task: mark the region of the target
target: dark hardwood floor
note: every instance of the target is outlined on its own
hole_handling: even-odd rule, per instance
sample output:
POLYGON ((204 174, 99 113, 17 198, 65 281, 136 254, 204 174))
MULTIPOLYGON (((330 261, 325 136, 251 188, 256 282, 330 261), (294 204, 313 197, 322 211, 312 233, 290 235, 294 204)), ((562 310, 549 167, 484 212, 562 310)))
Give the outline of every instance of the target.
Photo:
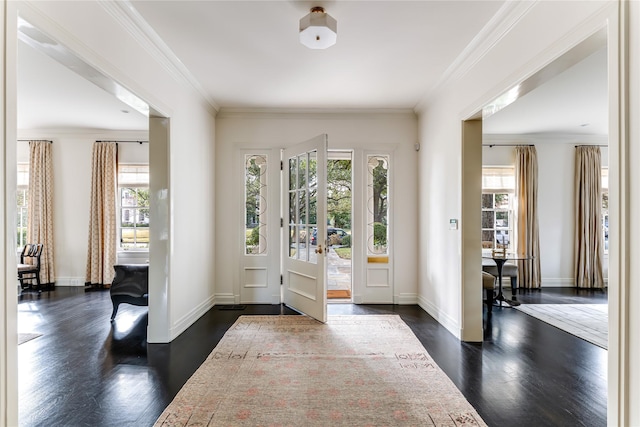
MULTIPOLYGON (((147 308, 123 304, 114 323, 110 324, 111 305, 108 291, 85 293, 83 288, 60 288, 39 295, 27 294, 19 301, 18 332, 36 332, 44 335, 18 346, 20 426, 151 426, 189 377, 204 360, 238 316, 254 314, 297 314, 285 307, 269 305, 247 305, 244 310, 223 310, 216 306, 170 344, 146 344, 147 308)), ((485 322, 485 342, 481 344, 461 343, 418 306, 330 304, 328 314, 399 314, 411 328, 433 358, 459 388, 490 426, 606 426, 606 385, 607 351, 510 308, 495 308, 490 322, 485 322)), ((546 289, 520 293, 517 298, 528 303, 607 303, 606 293, 568 289, 546 289)))

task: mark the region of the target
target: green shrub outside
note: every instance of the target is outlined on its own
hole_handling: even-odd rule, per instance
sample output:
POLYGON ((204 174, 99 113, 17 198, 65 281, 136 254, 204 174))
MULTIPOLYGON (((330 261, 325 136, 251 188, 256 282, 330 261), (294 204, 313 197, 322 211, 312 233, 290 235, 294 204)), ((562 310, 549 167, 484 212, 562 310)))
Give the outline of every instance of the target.
POLYGON ((345 235, 343 238, 342 236, 341 245, 347 247, 351 247, 351 236, 349 235, 345 235))
POLYGON ((387 228, 384 224, 376 222, 375 224, 374 222, 374 245, 379 246, 385 246, 387 243, 387 228))
POLYGON ((246 241, 246 245, 249 246, 255 246, 259 244, 260 235, 259 234, 259 227, 256 227, 252 229, 251 233, 247 239, 246 241))

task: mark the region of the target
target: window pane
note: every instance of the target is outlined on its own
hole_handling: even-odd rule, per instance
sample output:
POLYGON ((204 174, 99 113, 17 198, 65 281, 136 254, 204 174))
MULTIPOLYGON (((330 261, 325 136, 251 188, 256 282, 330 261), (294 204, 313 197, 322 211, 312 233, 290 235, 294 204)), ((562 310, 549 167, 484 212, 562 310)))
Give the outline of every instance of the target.
POLYGON ((136 227, 148 227, 149 225, 149 209, 145 208, 141 209, 137 209, 136 212, 136 227))
POLYGON ((137 206, 138 201, 137 194, 135 190, 131 188, 121 188, 121 206, 124 207, 137 206))
POLYGON ((498 209, 507 209, 510 207, 509 200, 510 198, 508 193, 497 193, 499 194, 495 194, 495 208, 498 209))
POLYGON ((137 228, 136 230, 135 228, 135 233, 136 247, 141 248, 146 248, 148 247, 149 239, 149 229, 147 228, 137 228))
POLYGON ((482 227, 483 229, 494 228, 494 211, 483 211, 482 214, 482 227))
POLYGON ((492 209, 493 207, 493 194, 482 194, 482 208, 485 209, 492 209))
POLYGON ((510 244, 510 238, 509 231, 507 230, 497 230, 496 233, 496 247, 508 247, 510 244))
POLYGON ((121 231, 121 242, 124 244, 133 244, 135 241, 135 229, 133 228, 122 228, 121 231))
POLYGON ((495 222, 496 227, 503 228, 508 228, 509 226, 509 213, 505 211, 499 211, 495 213, 496 220, 496 224, 495 222))
POLYGON ((492 230, 482 230, 482 248, 487 249, 492 249, 494 244, 494 231, 492 230))

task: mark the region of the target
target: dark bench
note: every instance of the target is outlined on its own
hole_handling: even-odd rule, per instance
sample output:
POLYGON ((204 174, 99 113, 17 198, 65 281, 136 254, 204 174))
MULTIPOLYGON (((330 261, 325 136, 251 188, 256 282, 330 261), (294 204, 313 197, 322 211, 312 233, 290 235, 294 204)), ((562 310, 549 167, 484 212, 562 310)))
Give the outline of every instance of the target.
POLYGON ((138 306, 148 306, 148 264, 131 264, 127 265, 114 265, 115 276, 110 289, 110 294, 113 306, 113 311, 111 317, 111 322, 115 319, 120 303, 126 303, 138 306))

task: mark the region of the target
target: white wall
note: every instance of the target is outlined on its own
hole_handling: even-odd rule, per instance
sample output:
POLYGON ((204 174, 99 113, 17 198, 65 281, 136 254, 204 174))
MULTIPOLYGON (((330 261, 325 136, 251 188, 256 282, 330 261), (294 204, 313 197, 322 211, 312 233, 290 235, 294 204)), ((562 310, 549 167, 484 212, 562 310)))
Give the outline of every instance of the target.
POLYGON ((598 2, 540 2, 532 3, 508 3, 515 15, 508 16, 512 25, 488 44, 483 55, 458 72, 460 78, 452 80, 437 88, 419 108, 419 132, 421 145, 419 177, 420 223, 419 297, 421 305, 456 336, 462 337, 462 288, 460 259, 463 248, 459 231, 449 230, 449 219, 461 217, 461 121, 475 117, 483 106, 605 25, 612 3, 598 2))
MULTIPOLYGON (((40 130, 18 130, 20 140, 44 139, 53 141, 52 149, 54 180, 54 197, 53 201, 54 223, 54 244, 55 278, 56 286, 84 286, 88 245, 88 228, 90 205, 92 154, 93 142, 97 140, 147 140, 147 132, 94 131, 77 129, 67 131, 38 129, 40 130)), ((148 164, 148 144, 118 144, 118 162, 148 164)), ((17 161, 23 163, 29 163, 29 151, 28 142, 18 142, 17 161)))
MULTIPOLYGON (((483 142, 489 144, 497 143, 496 136, 501 141, 509 140, 513 143, 535 145, 538 156, 538 198, 540 237, 540 256, 542 287, 575 287, 574 276, 574 179, 575 145, 590 144, 607 144, 606 138, 589 136, 573 136, 559 135, 555 137, 548 135, 544 137, 525 135, 500 136, 485 135, 483 142)), ((483 166, 515 166, 514 147, 503 147, 495 145, 491 147, 483 146, 483 166)), ((601 147, 602 167, 608 166, 608 147, 601 147)), ((605 280, 608 272, 608 256, 605 255, 604 266, 605 280)))
MULTIPOLYGON (((128 26, 128 17, 117 4, 108 2, 17 2, 8 3, 9 21, 16 20, 18 14, 54 39, 63 44, 92 66, 121 84, 146 101, 158 115, 170 118, 169 162, 159 166, 168 170, 169 184, 165 191, 168 196, 169 214, 167 227, 151 227, 151 233, 166 233, 162 237, 169 245, 170 254, 165 265, 150 265, 151 269, 158 268, 168 280, 150 284, 150 293, 160 294, 166 303, 160 311, 149 309, 150 324, 166 322, 169 327, 162 331, 149 329, 149 342, 170 342, 214 304, 212 279, 214 275, 214 198, 201 195, 213 194, 214 176, 215 111, 151 41, 144 35, 135 31, 135 25, 128 26)), ((8 43, 12 47, 17 44, 16 33, 7 33, 8 43)), ((12 64, 17 61, 14 55, 6 60, 12 64)))
POLYGON ((510 16, 508 34, 501 34, 488 45, 490 50, 457 74, 462 77, 439 88, 419 109, 419 131, 423 149, 420 153, 420 255, 419 288, 421 304, 457 336, 461 336, 460 323, 461 309, 460 254, 468 249, 463 247, 457 234, 447 231, 445 219, 460 215, 460 197, 461 121, 474 117, 482 107, 601 28, 607 28, 608 39, 609 99, 610 230, 609 279, 609 297, 608 408, 608 425, 640 425, 640 407, 632 402, 640 402, 640 367, 634 361, 640 357, 640 313, 634 308, 640 304, 640 265, 637 261, 640 250, 640 232, 637 219, 640 215, 640 134, 638 125, 640 82, 640 4, 636 2, 582 2, 506 2, 515 7, 531 7, 524 16, 510 16), (441 203, 443 195, 449 195, 449 201, 441 203))
MULTIPOLYGON (((238 210, 232 191, 233 162, 236 148, 285 148, 324 133, 328 134, 329 149, 343 149, 374 150, 378 148, 392 149, 395 182, 391 183, 393 194, 394 257, 393 298, 398 303, 415 303, 417 296, 417 179, 417 154, 413 145, 417 142, 417 123, 415 115, 411 112, 387 113, 288 113, 265 112, 245 113, 221 112, 217 118, 216 148, 217 208, 216 212, 217 224, 216 264, 223 267, 216 269, 216 295, 232 298, 238 293, 239 273, 239 256, 243 253, 237 231, 243 225, 243 213, 238 210)), ((358 273, 354 271, 354 280, 360 280, 358 273)))

